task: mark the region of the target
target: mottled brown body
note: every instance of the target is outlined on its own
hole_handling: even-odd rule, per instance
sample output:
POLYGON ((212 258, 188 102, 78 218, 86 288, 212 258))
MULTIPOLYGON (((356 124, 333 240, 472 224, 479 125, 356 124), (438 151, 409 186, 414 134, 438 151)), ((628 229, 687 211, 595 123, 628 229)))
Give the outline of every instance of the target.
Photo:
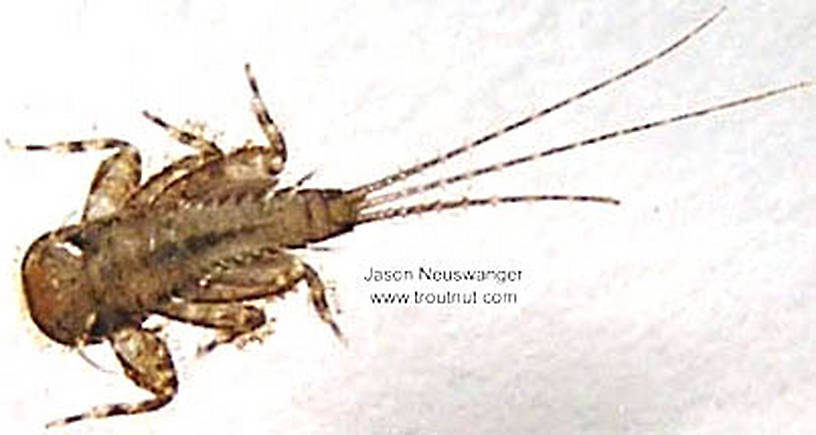
MULTIPOLYGON (((146 313, 152 312, 174 294, 187 294, 199 287, 199 281, 212 272, 219 262, 272 248, 299 248, 349 230, 357 218, 356 206, 359 202, 337 190, 274 191, 268 186, 235 186, 237 191, 217 191, 177 203, 173 206, 161 205, 145 209, 128 209, 112 217, 66 228, 47 235, 34 245, 26 257, 25 267, 26 290, 40 287, 32 282, 47 273, 62 276, 83 270, 83 290, 74 292, 72 296, 86 295, 87 301, 74 300, 70 305, 73 312, 78 307, 88 307, 80 312, 94 313, 97 318, 91 326, 91 333, 86 339, 94 342, 126 324, 139 325, 146 313), (35 269, 42 250, 60 250, 58 244, 70 244, 82 251, 81 266, 70 263, 63 273, 55 267, 47 272, 35 269)), ((78 321, 73 334, 54 331, 51 336, 64 344, 75 344, 74 340, 88 332, 84 323, 78 321)), ((61 313, 60 318, 80 320, 82 316, 61 313)), ((28 296, 34 310, 40 298, 28 296)), ((51 314, 33 317, 37 320, 53 319, 51 314)), ((37 323, 47 331, 51 330, 47 324, 37 323)))
POLYGON ((182 158, 141 184, 140 154, 132 145, 120 139, 99 139, 26 146, 30 150, 83 151, 93 149, 116 149, 116 153, 102 162, 93 181, 81 223, 45 234, 30 247, 23 261, 23 287, 33 320, 46 335, 64 345, 78 348, 107 340, 112 346, 128 377, 138 386, 151 392, 155 397, 138 403, 109 405, 50 423, 63 424, 85 419, 151 411, 168 403, 176 393, 178 382, 167 347, 155 331, 141 327, 148 316, 155 314, 216 330, 216 338, 201 350, 206 351, 233 340, 257 339, 267 320, 263 310, 245 302, 282 296, 302 281, 308 286, 310 300, 322 320, 341 336, 325 298, 325 287, 314 270, 286 250, 302 248, 349 231, 359 224, 421 213, 469 206, 516 202, 561 200, 618 204, 618 200, 600 196, 570 195, 533 195, 451 200, 375 209, 393 201, 555 154, 755 101, 795 89, 812 86, 814 82, 802 82, 660 120, 640 124, 389 193, 375 193, 529 123, 640 70, 682 45, 714 20, 722 10, 660 52, 610 78, 475 141, 381 179, 350 189, 303 189, 300 184, 278 189, 276 176, 284 167, 287 155, 284 139, 265 107, 248 65, 245 69, 253 95, 252 109, 269 143, 266 147, 249 144, 225 154, 218 145, 193 131, 181 130, 146 112, 146 117, 169 132, 176 140, 197 150, 197 154, 182 158))
POLYGON ((23 261, 23 286, 33 320, 46 335, 65 346, 78 347, 109 340, 129 377, 139 386, 153 393, 155 398, 135 404, 107 405, 51 424, 63 424, 86 418, 145 412, 165 405, 177 391, 177 380, 167 347, 155 332, 140 326, 153 313, 217 330, 216 338, 201 351, 238 338, 256 339, 267 320, 263 310, 243 302, 280 296, 304 280, 310 289, 310 299, 321 318, 340 336, 340 330, 330 316, 324 285, 313 269, 283 250, 303 247, 350 230, 358 220, 365 194, 331 189, 301 189, 297 186, 278 189, 275 175, 283 168, 287 154, 283 139, 261 100, 248 66, 247 73, 254 96, 253 109, 270 144, 262 147, 249 144, 225 154, 216 144, 199 135, 176 128, 145 112, 146 117, 170 132, 177 140, 198 150, 198 154, 178 160, 140 186, 140 158, 137 150, 124 140, 108 139, 62 142, 47 146, 28 145, 29 150, 47 149, 77 152, 92 149, 117 149, 116 153, 102 162, 94 178, 81 223, 46 234, 31 245, 23 261))

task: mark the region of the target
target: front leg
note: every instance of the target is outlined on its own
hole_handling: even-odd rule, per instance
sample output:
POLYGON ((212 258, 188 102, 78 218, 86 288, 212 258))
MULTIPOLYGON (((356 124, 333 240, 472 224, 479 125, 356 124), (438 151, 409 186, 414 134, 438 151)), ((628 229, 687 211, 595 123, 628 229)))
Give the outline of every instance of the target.
POLYGON ((116 355, 123 367, 125 374, 139 387, 151 392, 155 397, 134 404, 126 403, 120 403, 96 407, 85 413, 72 416, 49 423, 47 427, 63 425, 91 418, 103 418, 119 415, 128 415, 148 412, 161 408, 173 398, 177 391, 178 383, 173 363, 166 345, 154 332, 134 327, 127 327, 113 332, 109 337, 116 355))
POLYGON ((127 142, 119 139, 111 138, 94 139, 58 142, 50 145, 28 145, 22 148, 30 151, 83 152, 94 150, 117 149, 117 153, 102 161, 97 170, 92 182, 89 195, 83 213, 83 221, 91 220, 111 215, 120 210, 125 204, 130 196, 137 189, 141 175, 141 160, 137 149, 127 142))

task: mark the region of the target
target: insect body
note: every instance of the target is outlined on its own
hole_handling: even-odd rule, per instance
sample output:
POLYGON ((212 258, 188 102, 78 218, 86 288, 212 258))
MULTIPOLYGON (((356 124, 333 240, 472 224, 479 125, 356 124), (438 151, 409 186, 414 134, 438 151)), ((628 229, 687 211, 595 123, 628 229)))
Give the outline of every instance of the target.
POLYGON ((141 327, 147 317, 154 314, 216 330, 216 338, 203 349, 208 351, 220 344, 255 337, 267 320, 263 310, 247 302, 281 296, 304 281, 309 289, 309 299, 322 320, 341 338, 341 331, 333 319, 325 295, 325 286, 313 268, 288 252, 349 232, 360 224, 446 209, 511 202, 560 200, 619 204, 616 199, 600 196, 570 195, 533 195, 439 201, 387 208, 386 204, 443 186, 565 151, 763 99, 815 83, 803 82, 660 120, 637 125, 389 193, 379 192, 420 172, 488 142, 640 70, 682 45, 714 20, 721 10, 662 51, 610 78, 519 121, 447 153, 369 183, 350 189, 305 189, 300 184, 280 189, 275 176, 283 170, 288 155, 284 138, 270 116, 248 65, 246 71, 252 94, 252 109, 269 144, 264 146, 247 145, 225 154, 213 141, 171 125, 148 112, 144 115, 197 153, 174 162, 140 185, 140 158, 137 149, 123 140, 110 138, 25 146, 29 150, 83 151, 113 148, 117 152, 102 162, 94 178, 81 222, 46 234, 33 243, 23 259, 22 273, 25 294, 33 321, 49 338, 72 348, 108 341, 122 364, 126 375, 138 386, 154 394, 152 398, 139 403, 107 405, 50 424, 65 424, 85 419, 153 411, 171 401, 179 384, 167 346, 155 331, 141 327))

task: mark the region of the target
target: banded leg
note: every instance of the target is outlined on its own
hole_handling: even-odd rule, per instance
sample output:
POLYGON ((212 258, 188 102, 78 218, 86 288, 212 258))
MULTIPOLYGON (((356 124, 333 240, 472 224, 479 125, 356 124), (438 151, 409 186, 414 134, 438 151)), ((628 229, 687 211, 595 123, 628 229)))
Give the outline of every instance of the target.
POLYGON ((183 144, 198 150, 197 154, 180 159, 167 166, 160 172, 149 179, 141 188, 134 192, 128 202, 131 207, 135 207, 152 204, 171 184, 209 161, 220 159, 224 154, 215 143, 205 138, 198 132, 193 133, 180 129, 169 124, 160 118, 144 111, 143 115, 148 119, 164 129, 175 139, 183 144))
POLYGON ((331 327, 333 332, 337 338, 343 341, 343 336, 338 326, 334 321, 326 298, 326 287, 315 270, 308 265, 304 265, 304 278, 309 288, 309 298, 321 319, 331 327))
POLYGON ((207 139, 199 131, 193 132, 186 131, 169 124, 159 117, 151 114, 146 111, 141 112, 146 118, 159 126, 168 132, 171 137, 183 144, 199 150, 200 153, 205 155, 210 154, 215 155, 219 155, 223 154, 215 142, 207 139))
POLYGON ((156 309, 156 313, 172 319, 204 327, 213 328, 217 330, 215 339, 199 349, 199 354, 208 353, 221 344, 230 343, 239 338, 249 340, 260 340, 264 334, 259 329, 267 323, 266 314, 259 308, 237 302, 211 303, 200 303, 194 302, 172 300, 163 304, 156 309))
POLYGON ((141 160, 138 152, 133 146, 126 146, 118 152, 102 161, 98 168, 93 180, 83 213, 83 221, 99 218, 111 215, 123 208, 131 195, 138 188, 141 176, 141 160))
POLYGON ((136 207, 153 204, 168 187, 172 183, 201 166, 209 160, 217 158, 216 156, 199 154, 185 157, 175 161, 150 178, 137 190, 136 189, 128 200, 128 206, 132 207, 136 207))
POLYGON ((239 148, 220 158, 210 160, 174 180, 165 186, 156 196, 153 203, 158 204, 176 203, 182 201, 190 201, 206 197, 211 197, 216 191, 229 190, 231 186, 251 184, 257 186, 264 186, 270 191, 277 183, 277 179, 273 177, 278 173, 280 166, 276 161, 280 159, 275 150, 269 147, 251 146, 239 148))
POLYGON ((329 325, 336 336, 342 340, 342 333, 333 319, 325 294, 327 289, 318 276, 315 270, 296 257, 278 250, 271 249, 225 260, 214 266, 214 270, 199 283, 192 284, 187 288, 178 291, 177 296, 186 300, 207 303, 250 300, 282 296, 289 291, 294 291, 301 280, 305 280, 310 290, 309 299, 322 320, 329 325))
POLYGON ((242 255, 224 260, 215 265, 212 272, 201 282, 197 282, 179 291, 177 296, 186 300, 205 303, 247 301, 266 298, 283 297, 285 293, 295 290, 295 286, 301 278, 303 272, 301 263, 297 258, 278 250, 269 250, 260 252, 242 255))
MULTIPOLYGON (((130 203, 136 206, 146 204, 174 202, 196 198, 213 187, 231 181, 251 179, 262 179, 267 180, 276 175, 283 169, 287 156, 285 144, 283 136, 272 119, 260 95, 257 83, 248 64, 245 67, 248 80, 253 94, 252 109, 262 130, 270 143, 269 147, 250 146, 250 142, 225 157, 214 142, 208 140, 197 134, 182 130, 147 112, 142 112, 147 118, 169 132, 171 136, 180 142, 198 149, 201 154, 177 161, 152 178, 133 196, 130 203)), ((272 181, 269 186, 273 188, 277 181, 272 181)))
POLYGON ((116 153, 101 162, 92 181, 89 195, 84 208, 82 220, 86 221, 111 215, 121 209, 127 202, 131 194, 137 189, 141 175, 141 160, 137 149, 127 142, 116 138, 100 138, 96 139, 58 142, 50 145, 28 145, 21 148, 31 151, 83 152, 95 150, 118 149, 116 153))
POLYGON ((134 206, 149 204, 163 204, 191 200, 237 181, 250 180, 259 181, 271 188, 277 183, 272 177, 279 172, 278 154, 273 148, 254 146, 244 146, 226 155, 212 142, 172 126, 155 116, 144 111, 146 117, 169 131, 172 136, 181 142, 200 151, 197 155, 186 157, 175 162, 147 181, 144 185, 131 199, 130 203, 134 206))
POLYGON ((287 158, 287 151, 284 138, 281 132, 271 117, 266 106, 261 97, 257 81, 252 73, 250 63, 246 63, 245 70, 249 85, 253 95, 251 102, 252 111, 255 115, 258 122, 272 149, 274 149, 279 159, 275 160, 277 164, 277 171, 280 172, 283 168, 287 158))
POLYGON ((167 404, 173 398, 177 391, 178 383, 173 363, 165 343, 154 333, 142 329, 130 327, 113 332, 109 338, 117 357, 122 365, 125 373, 137 386, 151 392, 156 397, 133 404, 122 403, 96 407, 85 413, 72 416, 49 423, 47 427, 63 425, 87 419, 102 418, 119 415, 128 415, 149 412, 160 408, 167 404))

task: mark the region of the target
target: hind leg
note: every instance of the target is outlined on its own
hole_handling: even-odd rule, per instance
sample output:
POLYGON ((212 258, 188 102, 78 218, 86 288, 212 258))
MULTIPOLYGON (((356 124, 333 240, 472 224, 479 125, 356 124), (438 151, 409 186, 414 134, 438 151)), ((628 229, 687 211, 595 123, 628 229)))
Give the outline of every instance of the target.
POLYGON ((249 63, 245 64, 245 70, 251 91, 253 95, 251 102, 252 110, 255 115, 261 129, 269 142, 269 146, 275 150, 278 158, 275 162, 278 166, 277 171, 282 171, 287 157, 287 151, 283 135, 271 117, 266 106, 261 97, 257 81, 253 75, 249 63))
POLYGON ((227 154, 223 154, 215 143, 204 138, 200 135, 174 127, 158 117, 145 112, 146 117, 169 132, 177 141, 200 150, 199 155, 180 160, 169 166, 158 175, 150 179, 137 193, 131 202, 135 204, 174 203, 193 200, 223 185, 250 180, 254 182, 264 181, 271 190, 278 182, 274 177, 283 170, 287 156, 285 144, 283 136, 271 117, 260 95, 257 82, 246 64, 247 78, 253 95, 251 103, 253 112, 270 146, 255 146, 249 141, 243 146, 227 154))
POLYGON ((304 269, 303 278, 307 283, 309 290, 309 299, 322 320, 331 327, 332 331, 339 340, 343 341, 343 336, 341 331, 333 319, 326 297, 326 287, 315 270, 308 265, 304 265, 304 269))

